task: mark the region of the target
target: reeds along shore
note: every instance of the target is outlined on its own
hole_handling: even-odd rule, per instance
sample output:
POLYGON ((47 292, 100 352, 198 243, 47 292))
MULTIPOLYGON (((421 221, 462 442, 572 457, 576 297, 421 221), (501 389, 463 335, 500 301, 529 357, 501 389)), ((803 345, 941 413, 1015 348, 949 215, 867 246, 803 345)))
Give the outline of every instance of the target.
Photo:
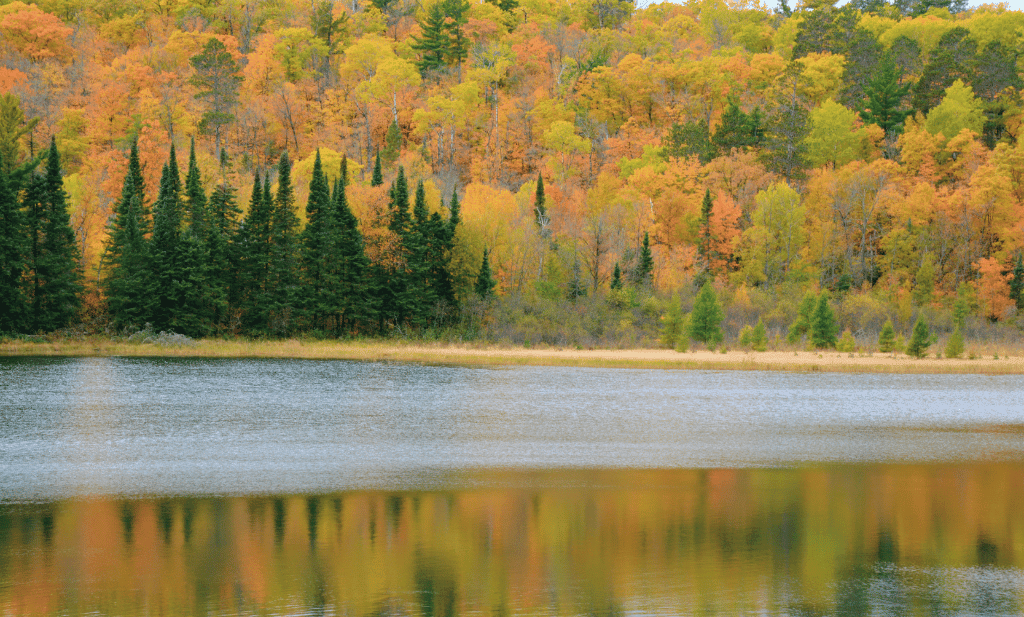
POLYGON ((1007 349, 976 351, 960 359, 938 358, 935 354, 919 359, 900 354, 869 352, 808 351, 779 349, 762 352, 738 350, 695 350, 684 352, 662 349, 594 349, 460 344, 374 339, 335 341, 300 339, 275 340, 223 339, 128 341, 96 336, 63 339, 48 337, 13 339, 0 342, 0 357, 50 356, 87 357, 267 358, 290 359, 416 362, 475 366, 525 365, 702 370, 767 370, 800 372, 1006 374, 1024 374, 1024 350, 1007 349))

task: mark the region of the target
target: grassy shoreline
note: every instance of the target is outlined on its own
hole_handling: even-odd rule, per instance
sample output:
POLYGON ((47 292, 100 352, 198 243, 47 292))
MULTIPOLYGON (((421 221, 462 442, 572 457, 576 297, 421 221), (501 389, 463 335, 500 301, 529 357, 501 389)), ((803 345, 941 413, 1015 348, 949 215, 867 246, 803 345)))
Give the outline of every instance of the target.
POLYGON ((126 341, 97 336, 71 339, 15 340, 0 341, 0 356, 133 357, 260 358, 387 361, 476 366, 524 365, 693 370, 765 370, 799 372, 836 372, 910 374, 919 373, 986 374, 1024 374, 1024 356, 970 359, 915 359, 902 355, 804 351, 773 351, 761 352, 729 351, 725 353, 701 350, 681 353, 662 349, 580 349, 532 348, 494 345, 411 342, 388 340, 334 341, 288 339, 276 341, 203 339, 187 345, 164 345, 126 341))

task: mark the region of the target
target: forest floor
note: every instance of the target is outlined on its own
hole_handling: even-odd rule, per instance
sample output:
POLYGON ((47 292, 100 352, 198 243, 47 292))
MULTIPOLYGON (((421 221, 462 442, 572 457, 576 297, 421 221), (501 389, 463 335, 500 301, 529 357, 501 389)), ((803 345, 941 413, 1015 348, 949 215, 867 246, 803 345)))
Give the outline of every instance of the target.
POLYGON ((901 354, 894 354, 824 351, 774 351, 758 352, 731 350, 726 352, 702 350, 683 352, 661 349, 588 349, 541 347, 519 347, 469 343, 461 344, 382 340, 332 341, 290 339, 277 341, 204 339, 181 344, 126 342, 105 337, 85 337, 72 339, 0 340, 0 356, 145 357, 256 358, 331 359, 469 365, 530 365, 709 370, 774 370, 804 372, 938 373, 1024 374, 1024 349, 1017 353, 980 356, 974 359, 941 359, 936 357, 934 348, 929 358, 917 359, 901 354))

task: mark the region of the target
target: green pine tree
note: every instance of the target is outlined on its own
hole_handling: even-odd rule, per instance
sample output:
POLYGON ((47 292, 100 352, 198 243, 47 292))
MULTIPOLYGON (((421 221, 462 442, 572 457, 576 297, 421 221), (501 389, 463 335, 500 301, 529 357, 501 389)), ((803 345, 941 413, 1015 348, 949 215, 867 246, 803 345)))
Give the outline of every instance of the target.
POLYGON ((911 83, 900 84, 900 76, 895 63, 890 55, 886 55, 877 67, 871 80, 865 89, 866 99, 863 104, 864 109, 858 113, 864 122, 877 125, 885 131, 887 135, 897 135, 901 130, 904 122, 911 110, 902 106, 902 102, 910 90, 911 83))
POLYGON ((723 340, 723 334, 720 325, 724 317, 724 312, 709 281, 701 289, 695 301, 693 309, 690 315, 690 338, 708 345, 716 345, 723 340))
POLYGON ((396 119, 389 126, 385 139, 385 144, 383 150, 380 154, 383 163, 389 167, 397 161, 401 152, 401 132, 396 119))
POLYGON ((817 301, 817 296, 812 292, 808 291, 803 298, 798 308, 798 312, 797 317, 791 325, 787 335, 787 343, 791 344, 795 344, 806 334, 810 331, 812 318, 817 301))
POLYGON ((549 222, 547 214, 545 192, 542 174, 538 173, 538 177, 536 185, 534 211, 536 224, 542 230, 546 229, 549 222))
POLYGON ((1024 309, 1024 259, 1020 253, 1018 253, 1012 273, 1012 279, 1010 282, 1010 299, 1014 301, 1018 309, 1024 309))
POLYGON ((213 322, 219 327, 228 326, 232 308, 238 306, 238 297, 235 293, 241 271, 241 258, 238 246, 235 242, 239 229, 239 221, 241 210, 237 203, 236 190, 224 181, 215 187, 210 196, 208 213, 209 219, 207 230, 207 258, 210 265, 209 278, 214 311, 213 322))
POLYGON ((660 342, 661 346, 670 349, 675 349, 679 341, 680 337, 685 336, 683 329, 683 315, 678 297, 673 297, 668 306, 666 313, 662 319, 663 323, 661 333, 660 342))
POLYGON ((334 276, 333 262, 336 258, 334 245, 336 234, 335 209, 331 199, 328 180, 322 168, 320 150, 316 149, 306 208, 307 221, 300 238, 303 277, 300 304, 309 323, 316 328, 323 327, 325 319, 336 312, 332 306, 333 289, 338 283, 334 276))
POLYGON ((497 283, 493 277, 489 261, 489 251, 485 248, 483 254, 481 264, 474 288, 475 293, 483 299, 487 299, 493 296, 497 283))
POLYGON ((287 152, 283 152, 278 162, 278 186, 270 218, 270 265, 266 294, 268 316, 267 331, 280 336, 286 335, 293 331, 295 324, 299 282, 298 253, 298 229, 299 221, 295 211, 294 191, 291 182, 291 164, 287 152))
POLYGON ((383 185, 383 176, 381 158, 379 150, 376 155, 372 173, 370 186, 375 187, 383 185))
POLYGON ((964 341, 959 324, 957 325, 948 340, 944 350, 945 357, 950 358, 959 358, 964 352, 964 341))
POLYGON ((181 235, 183 290, 184 304, 178 307, 175 330, 191 336, 207 335, 211 332, 217 315, 224 311, 226 300, 225 291, 214 285, 211 275, 214 268, 209 252, 210 238, 208 202, 197 164, 194 139, 190 144, 189 161, 181 204, 183 216, 187 221, 181 235))
POLYGON ((107 231, 107 238, 101 263, 101 288, 106 299, 108 313, 113 325, 118 328, 132 327, 140 328, 152 320, 152 291, 150 246, 145 237, 148 226, 143 204, 145 200, 144 190, 140 190, 138 184, 143 182, 138 156, 137 143, 133 141, 129 162, 129 168, 123 182, 121 198, 115 205, 107 231))
POLYGON ((64 190, 59 157, 55 139, 51 139, 44 176, 38 176, 39 196, 41 203, 41 215, 39 222, 40 241, 34 264, 34 287, 32 301, 32 329, 38 331, 51 331, 67 326, 76 317, 81 306, 81 296, 83 289, 80 262, 81 255, 78 243, 70 224, 70 218, 67 208, 67 195, 64 190))
POLYGON ((896 347, 896 335, 893 324, 891 319, 887 319, 879 335, 878 343, 879 351, 883 353, 890 353, 894 351, 896 347))
POLYGON ((811 327, 810 332, 812 344, 817 348, 835 348, 837 343, 838 326, 836 322, 834 313, 829 303, 828 292, 823 289, 818 298, 817 304, 811 319, 811 327))
POLYGON ((916 358, 921 358, 925 356, 930 345, 930 333, 928 328, 923 319, 919 317, 914 327, 910 340, 907 345, 906 353, 916 358))
POLYGON ((704 197, 702 201, 701 214, 699 221, 699 242, 698 249, 703 265, 704 271, 710 273, 713 256, 713 242, 714 240, 711 229, 711 219, 713 211, 713 201, 710 194, 710 190, 706 189, 704 197))
POLYGON ((174 147, 172 143, 169 158, 162 171, 159 191, 154 210, 154 226, 151 242, 150 281, 153 286, 151 291, 153 304, 152 323, 156 330, 177 331, 179 313, 185 305, 185 281, 184 264, 185 256, 182 244, 182 213, 180 176, 177 165, 174 147))
POLYGON ((331 304, 335 316, 336 332, 352 331, 361 324, 370 323, 374 317, 369 274, 370 265, 366 255, 363 238, 358 225, 358 220, 352 212, 348 204, 346 189, 347 175, 347 160, 343 157, 340 177, 335 187, 335 192, 332 200, 335 214, 336 234, 333 244, 336 271, 334 278, 337 282, 331 304))
POLYGON ((645 232, 639 256, 639 262, 633 273, 633 282, 638 287, 649 287, 652 283, 652 278, 654 266, 652 253, 650 247, 649 234, 645 232))
POLYGON ((8 172, 0 164, 0 333, 19 333, 24 330, 28 313, 28 305, 22 285, 27 249, 25 239, 27 233, 15 190, 8 172))
POLYGON ((616 291, 622 289, 622 282, 620 265, 616 261, 614 268, 612 278, 610 284, 610 290, 616 291))
POLYGON ((269 275, 270 253, 270 221, 272 202, 264 197, 264 183, 257 171, 254 178, 247 215, 238 230, 234 244, 237 251, 239 262, 239 275, 232 296, 239 311, 243 328, 247 331, 257 330, 266 322, 264 296, 269 275))
POLYGON ((762 352, 766 351, 768 342, 766 329, 762 319, 759 319, 752 332, 750 344, 753 350, 762 352))

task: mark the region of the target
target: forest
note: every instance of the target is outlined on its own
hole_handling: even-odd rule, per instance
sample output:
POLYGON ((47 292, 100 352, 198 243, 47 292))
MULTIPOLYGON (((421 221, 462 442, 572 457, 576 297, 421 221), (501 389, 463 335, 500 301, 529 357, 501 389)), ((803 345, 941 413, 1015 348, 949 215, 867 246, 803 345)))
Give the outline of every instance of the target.
POLYGON ((879 348, 927 323, 930 337, 1018 342, 1024 304, 1024 101, 1020 54, 1024 14, 997 4, 969 8, 958 0, 855 0, 842 6, 819 0, 770 7, 756 1, 696 0, 639 7, 629 0, 137 0, 45 0, 0 4, 0 332, 23 335, 74 329, 120 335, 152 330, 191 336, 394 336, 578 346, 676 346, 686 333, 702 344, 879 348))

